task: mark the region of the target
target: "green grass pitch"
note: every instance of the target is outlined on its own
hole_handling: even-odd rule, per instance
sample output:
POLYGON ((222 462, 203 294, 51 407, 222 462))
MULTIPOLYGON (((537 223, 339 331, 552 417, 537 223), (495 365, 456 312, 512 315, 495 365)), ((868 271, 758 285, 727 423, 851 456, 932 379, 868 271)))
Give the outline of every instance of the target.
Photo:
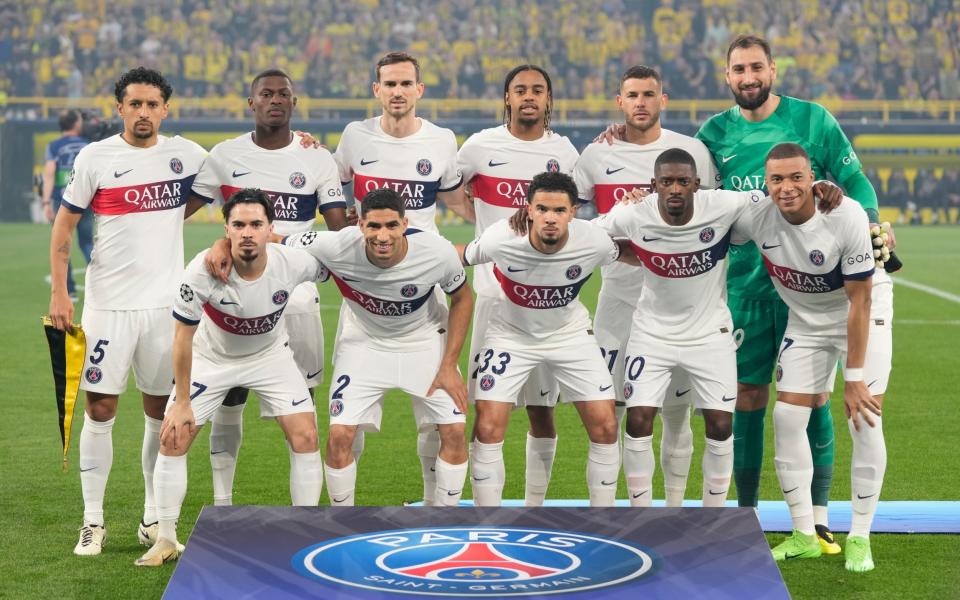
MULTIPOLYGON (((72 554, 82 514, 76 444, 82 418, 78 409, 68 474, 61 473, 59 440, 48 354, 39 320, 48 306, 47 266, 49 227, 38 225, 0 224, 0 310, 4 316, 0 352, 3 416, 0 427, 0 598, 159 598, 173 569, 137 569, 132 562, 144 549, 136 542, 135 529, 141 515, 143 490, 139 462, 143 423, 139 397, 131 387, 123 397, 114 433, 114 459, 105 506, 108 540, 103 556, 83 559, 72 554)), ((960 472, 954 455, 960 418, 956 409, 960 304, 903 286, 897 286, 894 369, 884 412, 889 461, 883 496, 885 500, 960 500, 960 472)), ((956 598, 960 593, 960 535, 875 535, 872 539, 877 570, 864 575, 847 574, 841 556, 784 564, 783 575, 794 598, 956 598)), ((411 408, 400 394, 389 395, 383 432, 369 436, 359 471, 357 504, 395 504, 420 498, 421 488, 411 408)), ((258 407, 254 400, 246 411, 244 439, 233 498, 238 503, 288 505, 287 452, 278 426, 258 419, 258 407)), ((960 296, 960 228, 903 228, 898 229, 898 253, 907 265, 902 277, 960 296)), ((557 412, 560 443, 549 494, 553 498, 586 498, 584 475, 586 438, 571 406, 561 406, 557 412)), ((212 500, 207 434, 201 434, 191 455, 189 488, 180 523, 180 539, 186 539, 202 505, 212 500)), ((518 413, 512 422, 505 447, 508 477, 504 497, 521 498, 525 415, 518 413)), ((842 400, 836 395, 832 406, 837 427, 837 456, 832 498, 849 499, 850 442, 843 419, 842 400)), ((334 285, 320 286, 328 361, 340 300, 334 285)), ((190 224, 185 230, 187 260, 222 233, 219 226, 190 224)), ((780 499, 772 461, 772 427, 769 423, 762 499, 780 499)), ((699 464, 702 442, 697 443, 687 498, 700 496, 699 464)), ((583 290, 582 298, 592 311, 600 283, 597 275, 583 290)), ((456 242, 472 238, 472 227, 450 227, 444 233, 456 242)), ((322 439, 327 419, 322 409, 318 420, 322 439)), ((328 381, 320 389, 320 403, 323 407, 328 381)), ((702 439, 702 425, 695 422, 697 438, 702 439)))

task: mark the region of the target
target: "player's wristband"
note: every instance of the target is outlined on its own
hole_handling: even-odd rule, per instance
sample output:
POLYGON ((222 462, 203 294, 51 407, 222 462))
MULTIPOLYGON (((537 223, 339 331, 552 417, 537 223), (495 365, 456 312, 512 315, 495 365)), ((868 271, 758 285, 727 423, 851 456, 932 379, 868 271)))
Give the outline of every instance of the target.
POLYGON ((847 382, 851 382, 858 381, 862 382, 864 378, 864 372, 863 368, 844 368, 844 380, 847 382))

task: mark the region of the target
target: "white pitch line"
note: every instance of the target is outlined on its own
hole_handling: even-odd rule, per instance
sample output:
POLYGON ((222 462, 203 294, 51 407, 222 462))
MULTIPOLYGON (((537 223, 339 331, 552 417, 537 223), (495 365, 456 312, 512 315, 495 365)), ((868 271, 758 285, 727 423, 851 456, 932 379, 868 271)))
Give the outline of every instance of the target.
POLYGON ((949 301, 960 304, 960 296, 941 290, 937 288, 905 279, 901 277, 892 277, 891 279, 897 284, 924 292, 949 301))
POLYGON ((896 319, 895 317, 894 322, 897 326, 902 325, 934 325, 941 326, 945 325, 950 326, 960 326, 960 320, 927 320, 905 319, 896 319))

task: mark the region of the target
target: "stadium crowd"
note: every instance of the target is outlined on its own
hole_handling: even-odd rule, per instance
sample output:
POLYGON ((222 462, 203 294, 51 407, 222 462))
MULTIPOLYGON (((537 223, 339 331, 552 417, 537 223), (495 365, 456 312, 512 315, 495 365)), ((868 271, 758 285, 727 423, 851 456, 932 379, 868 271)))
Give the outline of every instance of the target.
POLYGON ((162 70, 182 96, 244 96, 249 76, 267 68, 279 67, 304 84, 303 93, 313 97, 368 97, 371 59, 397 47, 421 57, 428 94, 433 97, 499 98, 498 82, 521 55, 553 72, 558 99, 608 97, 616 90, 623 65, 643 63, 658 67, 665 76, 665 89, 673 98, 728 98, 722 75, 725 45, 735 34, 762 32, 777 50, 781 93, 809 99, 960 99, 960 4, 955 0, 804 0, 790 4, 736 0, 604 0, 601 6, 581 0, 500 0, 479 4, 466 0, 412 3, 401 0, 293 0, 283 3, 240 0, 169 0, 161 2, 76 0, 43 3, 15 2, 0 5, 0 97, 62 96, 73 97, 109 95, 115 73, 142 64, 162 70))

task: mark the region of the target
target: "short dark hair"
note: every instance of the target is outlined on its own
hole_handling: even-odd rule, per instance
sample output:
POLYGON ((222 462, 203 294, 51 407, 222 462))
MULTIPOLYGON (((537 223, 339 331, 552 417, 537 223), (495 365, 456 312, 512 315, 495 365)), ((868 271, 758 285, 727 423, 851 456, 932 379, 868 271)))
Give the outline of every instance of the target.
POLYGON ((629 79, 654 79, 657 83, 662 85, 662 80, 660 74, 656 69, 643 65, 635 65, 627 69, 624 73, 621 79, 621 85, 629 79))
POLYGON ((381 82, 380 72, 382 67, 403 62, 411 62, 415 68, 416 78, 417 83, 421 82, 421 73, 419 61, 407 52, 397 51, 386 53, 377 63, 376 66, 376 81, 381 82))
POLYGON ((159 71, 141 66, 125 72, 116 83, 114 90, 115 97, 118 103, 122 103, 125 96, 127 87, 131 84, 145 84, 157 87, 161 92, 164 102, 168 102, 173 92, 173 88, 162 75, 159 71))
POLYGON ((697 172, 696 162, 690 153, 680 148, 671 148, 662 152, 655 161, 654 168, 655 174, 665 164, 678 164, 689 165, 692 169, 695 176, 697 172))
POLYGON ((81 115, 79 111, 71 109, 67 109, 60 113, 58 119, 59 128, 61 132, 67 131, 73 129, 81 119, 81 115))
POLYGON ((229 222, 230 213, 235 206, 239 204, 258 204, 263 206, 267 219, 268 223, 272 223, 274 219, 274 212, 273 205, 267 193, 257 188, 243 188, 232 194, 222 207, 222 213, 225 222, 229 222))
POLYGON ((515 77, 520 73, 526 71, 535 71, 541 74, 546 81, 548 94, 548 103, 544 114, 545 128, 549 128, 553 100, 552 91, 552 82, 550 77, 546 70, 539 66, 531 64, 523 64, 515 67, 508 72, 505 78, 503 87, 504 101, 504 123, 509 126, 511 118, 511 109, 506 99, 509 92, 509 87, 515 77))
POLYGON ((250 83, 250 90, 251 94, 260 80, 269 77, 281 77, 286 79, 290 83, 291 89, 293 86, 293 81, 287 73, 279 69, 268 69, 257 74, 250 83))
POLYGON ((767 155, 765 161, 786 159, 798 157, 803 157, 809 165, 810 161, 809 154, 800 144, 788 142, 778 144, 771 149, 767 155))
POLYGON ((382 209, 393 210, 397 212, 402 219, 405 215, 405 202, 401 196, 395 191, 389 188, 377 188, 367 193, 360 202, 360 214, 363 219, 370 211, 382 209))
POLYGON ((762 48, 768 61, 772 63, 773 61, 771 48, 767 40, 757 35, 749 34, 737 36, 729 45, 726 57, 729 65, 730 57, 735 49, 745 49, 753 47, 758 47, 762 48))
POLYGON ((527 202, 530 203, 536 193, 540 191, 565 193, 568 197, 572 205, 576 205, 578 201, 578 190, 575 182, 572 177, 564 173, 558 172, 543 172, 538 174, 532 179, 527 192, 527 202))

